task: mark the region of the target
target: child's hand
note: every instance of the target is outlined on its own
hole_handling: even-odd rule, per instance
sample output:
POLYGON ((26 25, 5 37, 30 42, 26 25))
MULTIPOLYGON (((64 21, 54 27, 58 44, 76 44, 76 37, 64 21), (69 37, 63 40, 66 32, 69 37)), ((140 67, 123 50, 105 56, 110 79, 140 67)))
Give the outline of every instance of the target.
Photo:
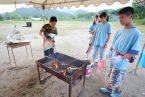
POLYGON ((96 33, 94 32, 91 34, 94 36, 96 36, 96 33))
POLYGON ((131 59, 129 58, 134 57, 134 55, 130 54, 129 52, 127 55, 126 53, 123 57, 122 55, 122 59, 131 59))
POLYGON ((107 44, 105 44, 104 48, 107 48, 107 44))
POLYGON ((107 54, 107 58, 111 58, 112 56, 112 52, 110 50, 107 54))

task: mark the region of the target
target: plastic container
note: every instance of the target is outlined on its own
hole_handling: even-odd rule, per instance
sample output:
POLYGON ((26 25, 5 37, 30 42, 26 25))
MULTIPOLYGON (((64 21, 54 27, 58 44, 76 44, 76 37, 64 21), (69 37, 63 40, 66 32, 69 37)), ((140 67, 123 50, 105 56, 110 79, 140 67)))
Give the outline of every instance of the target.
POLYGON ((88 65, 86 69, 86 77, 90 77, 91 75, 91 65, 88 65))
POLYGON ((102 72, 103 69, 105 65, 105 60, 101 60, 102 61, 99 61, 97 70, 99 71, 97 72, 102 72))

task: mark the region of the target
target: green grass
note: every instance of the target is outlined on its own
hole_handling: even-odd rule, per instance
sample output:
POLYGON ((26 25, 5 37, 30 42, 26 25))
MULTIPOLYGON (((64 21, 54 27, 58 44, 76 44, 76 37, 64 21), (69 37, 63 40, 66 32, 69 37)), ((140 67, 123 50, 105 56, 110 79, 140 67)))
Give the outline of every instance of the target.
POLYGON ((145 25, 136 24, 137 28, 143 33, 145 33, 145 25))
POLYGON ((0 33, 0 41, 4 41, 6 39, 6 35, 2 33, 0 33))
POLYGON ((134 19, 134 22, 137 24, 141 25, 145 25, 145 18, 143 19, 134 19))
POLYGON ((62 35, 60 36, 71 34, 69 33, 71 29, 71 31, 74 30, 78 30, 76 29, 80 30, 82 26, 83 27, 89 26, 87 27, 89 27, 91 23, 90 21, 75 21, 69 20, 71 21, 58 21, 57 27, 59 34, 60 35, 62 35))
POLYGON ((114 29, 117 30, 123 27, 121 25, 119 22, 111 22, 112 30, 114 29))
MULTIPOLYGON (((70 34, 69 31, 71 30, 72 33, 72 30, 77 30, 77 29, 79 30, 87 27, 88 29, 90 25, 91 25, 92 21, 85 21, 73 20, 61 21, 63 20, 59 21, 58 22, 57 26, 59 34, 60 35, 66 35, 70 34)), ((20 21, 8 20, 6 21, 0 21, 0 24, 18 24, 16 25, 20 24, 24 24, 28 21, 20 21)), ((121 28, 122 28, 122 27, 119 22, 111 22, 112 28, 112 30, 116 31, 117 30, 121 28)), ((145 25, 140 24, 140 22, 136 20, 135 22, 134 20, 136 27, 137 25, 137 27, 141 32, 145 33, 145 27, 144 27, 145 25)), ((4 33, 0 33, 0 41, 5 40, 6 34, 4 33)), ((30 21, 34 24, 41 24, 39 23, 43 24, 43 21, 30 21)), ((46 22, 47 24, 47 21, 46 22)))
POLYGON ((135 19, 134 22, 135 24, 139 29, 142 33, 145 33, 145 19, 139 19, 141 20, 137 19, 139 20, 135 19))
MULTIPOLYGON (((27 22, 39 23, 43 23, 44 21, 40 21, 26 20, 27 21, 23 20, 7 20, 3 21, 0 21, 0 24, 21 24, 27 22)), ((73 20, 63 21, 65 20, 61 20, 57 22, 59 23, 63 22, 65 24, 69 23, 70 25, 70 23, 75 25, 76 24, 81 24, 85 22, 85 23, 89 23, 91 21, 85 21, 73 20)), ((45 21, 47 23, 49 21, 45 21)))
POLYGON ((39 23, 43 23, 43 21, 38 21, 26 20, 27 21, 21 20, 7 20, 3 21, 0 21, 0 24, 23 24, 27 22, 39 23))
MULTIPOLYGON (((134 21, 135 26, 143 33, 145 33, 145 25, 141 24, 138 22, 134 21)), ((111 22, 112 28, 113 29, 119 29, 123 27, 124 26, 120 26, 122 25, 118 22, 111 22)))

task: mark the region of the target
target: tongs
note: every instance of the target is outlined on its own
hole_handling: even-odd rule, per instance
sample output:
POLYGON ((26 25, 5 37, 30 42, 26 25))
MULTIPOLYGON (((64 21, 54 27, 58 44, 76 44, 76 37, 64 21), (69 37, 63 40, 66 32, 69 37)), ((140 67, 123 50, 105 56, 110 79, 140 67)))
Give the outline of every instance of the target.
POLYGON ((75 67, 67 67, 68 72, 69 71, 74 70, 83 70, 81 68, 75 67))

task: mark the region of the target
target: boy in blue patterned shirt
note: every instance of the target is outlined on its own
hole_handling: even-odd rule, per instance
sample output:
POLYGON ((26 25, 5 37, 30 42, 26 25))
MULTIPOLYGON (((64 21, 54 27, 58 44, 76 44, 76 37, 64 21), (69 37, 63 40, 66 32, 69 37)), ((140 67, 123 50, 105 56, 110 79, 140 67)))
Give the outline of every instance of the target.
POLYGON ((110 52, 113 53, 110 58, 110 61, 112 65, 113 66, 109 83, 107 87, 105 88, 100 88, 101 92, 110 94, 110 97, 117 97, 121 96, 122 92, 120 89, 125 79, 126 74, 129 62, 134 56, 139 54, 141 38, 141 32, 134 26, 132 22, 134 13, 134 9, 131 7, 126 7, 122 9, 121 9, 118 14, 119 14, 120 23, 124 26, 124 28, 118 31, 114 38, 110 52))

